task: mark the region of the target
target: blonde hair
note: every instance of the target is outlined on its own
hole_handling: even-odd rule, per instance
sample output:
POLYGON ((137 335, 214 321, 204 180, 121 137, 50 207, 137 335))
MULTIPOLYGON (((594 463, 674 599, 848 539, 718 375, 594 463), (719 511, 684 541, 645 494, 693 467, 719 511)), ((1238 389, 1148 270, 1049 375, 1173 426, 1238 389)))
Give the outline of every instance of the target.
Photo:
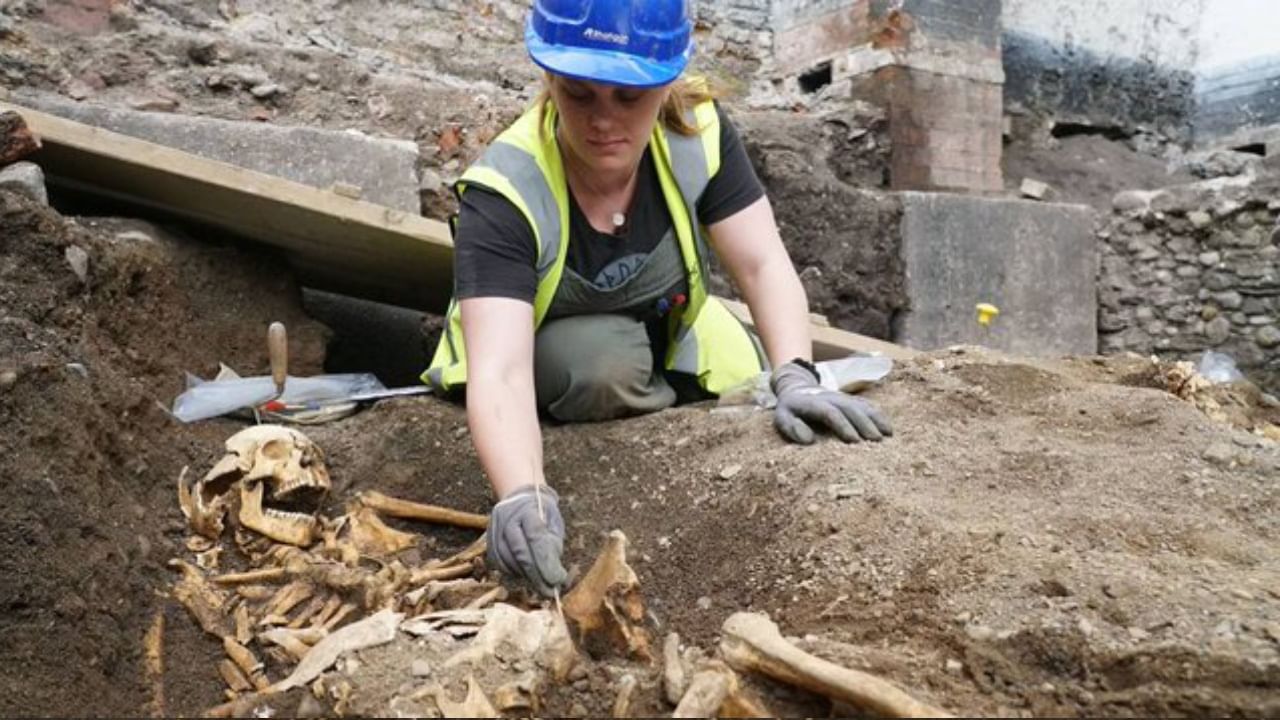
MULTIPOLYGON (((671 84, 668 95, 659 112, 658 119, 667 129, 680 135, 688 137, 698 135, 700 128, 689 122, 687 115, 689 110, 701 103, 715 99, 716 95, 705 80, 700 79, 692 80, 681 76, 671 84)), ((539 110, 539 117, 544 121, 549 108, 551 74, 544 74, 544 86, 535 103, 539 110)), ((539 133, 545 128, 545 122, 539 124, 539 133)))

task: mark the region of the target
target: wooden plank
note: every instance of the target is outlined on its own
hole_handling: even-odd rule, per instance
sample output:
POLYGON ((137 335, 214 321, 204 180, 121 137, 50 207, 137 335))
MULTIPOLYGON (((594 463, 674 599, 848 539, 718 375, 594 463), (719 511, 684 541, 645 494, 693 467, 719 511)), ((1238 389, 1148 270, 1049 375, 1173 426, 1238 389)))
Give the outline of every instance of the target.
MULTIPOLYGON (((842 358, 854 352, 875 353, 897 360, 907 360, 918 355, 918 351, 897 344, 823 325, 817 322, 811 322, 810 331, 813 343, 813 357, 814 361, 842 358)), ((736 316, 743 322, 755 328, 749 309, 744 303, 724 298, 717 298, 736 316)))
POLYGON ((282 249, 304 282, 313 287, 439 313, 445 311, 452 289, 452 244, 447 224, 224 163, 0 101, 0 109, 19 113, 44 146, 28 158, 41 165, 51 185, 85 190, 156 209, 282 249))

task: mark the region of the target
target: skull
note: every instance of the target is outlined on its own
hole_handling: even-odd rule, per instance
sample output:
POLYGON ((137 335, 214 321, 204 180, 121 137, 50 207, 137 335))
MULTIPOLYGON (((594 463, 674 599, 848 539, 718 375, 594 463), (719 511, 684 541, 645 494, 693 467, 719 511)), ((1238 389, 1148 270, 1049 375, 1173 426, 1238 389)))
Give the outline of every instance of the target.
POLYGON ((320 448, 298 430, 277 425, 258 425, 239 432, 226 441, 227 453, 194 488, 189 500, 184 501, 184 513, 189 505, 193 529, 209 538, 220 535, 231 489, 238 481, 240 504, 238 519, 243 526, 279 542, 304 547, 311 545, 317 534, 316 513, 323 497, 330 489, 331 483, 320 448), (269 484, 271 508, 263 504, 269 484))

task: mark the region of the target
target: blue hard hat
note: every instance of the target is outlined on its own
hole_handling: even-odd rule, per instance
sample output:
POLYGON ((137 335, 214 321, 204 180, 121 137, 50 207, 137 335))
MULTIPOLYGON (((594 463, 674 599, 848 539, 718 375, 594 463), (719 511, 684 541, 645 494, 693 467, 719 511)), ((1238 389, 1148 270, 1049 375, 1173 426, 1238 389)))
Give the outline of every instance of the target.
POLYGON ((664 85, 676 79, 688 63, 693 51, 693 23, 688 0, 534 0, 525 33, 526 46, 534 62, 549 72, 575 79, 638 87, 652 87, 664 85))

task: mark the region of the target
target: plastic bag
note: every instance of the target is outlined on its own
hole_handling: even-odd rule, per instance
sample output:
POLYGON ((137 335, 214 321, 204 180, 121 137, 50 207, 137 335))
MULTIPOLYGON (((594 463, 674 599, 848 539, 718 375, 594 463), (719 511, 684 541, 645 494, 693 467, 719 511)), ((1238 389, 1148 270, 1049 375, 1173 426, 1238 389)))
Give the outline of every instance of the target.
MULTIPOLYGON (((174 400, 173 415, 184 422, 191 422, 229 414, 245 408, 257 406, 276 398, 276 386, 269 376, 242 378, 238 377, 224 369, 216 380, 204 381, 191 375, 187 376, 188 389, 174 400)), ((385 390, 385 386, 371 373, 325 375, 310 377, 287 377, 284 392, 277 400, 286 405, 314 402, 340 401, 358 394, 385 390)))
POLYGON ((1241 380, 1245 377, 1238 369, 1234 359, 1229 355, 1209 350, 1204 352, 1197 368, 1197 372, 1207 380, 1213 383, 1229 383, 1241 380))
MULTIPOLYGON (((815 366, 818 371, 820 384, 830 390, 851 393, 857 393, 877 383, 889 374, 893 366, 893 360, 887 356, 855 354, 842 358, 817 362, 815 366)), ((776 406, 777 400, 770 387, 770 371, 764 371, 720 394, 717 407, 752 405, 766 410, 776 406)))

